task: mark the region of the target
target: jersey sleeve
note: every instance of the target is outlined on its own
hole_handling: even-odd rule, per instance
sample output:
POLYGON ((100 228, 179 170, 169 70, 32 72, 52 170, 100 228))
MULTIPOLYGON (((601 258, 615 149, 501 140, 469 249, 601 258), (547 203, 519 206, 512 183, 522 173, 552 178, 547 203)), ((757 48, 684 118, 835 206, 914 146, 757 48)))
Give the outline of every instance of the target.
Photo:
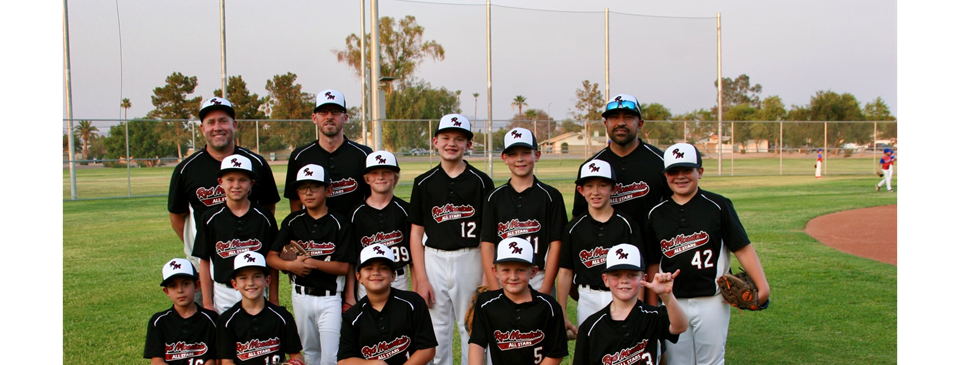
POLYGON ((677 342, 679 338, 679 334, 674 334, 670 333, 670 321, 669 316, 667 310, 665 306, 659 306, 657 310, 656 332, 660 334, 660 338, 664 339, 673 343, 677 342))
POLYGON ((481 296, 478 295, 474 305, 474 314, 472 332, 470 336, 469 343, 478 345, 486 349, 489 341, 488 338, 489 330, 485 315, 483 315, 483 308, 478 305, 481 296))
POLYGON ((294 156, 301 150, 298 148, 291 152, 291 158, 288 162, 287 170, 285 180, 285 185, 283 197, 292 200, 299 200, 299 197, 295 189, 289 188, 293 186, 298 172, 301 166, 299 160, 298 162, 294 156))
POLYGON ((302 349, 301 339, 299 335, 294 317, 287 311, 284 308, 280 307, 282 311, 281 314, 285 321, 284 331, 285 331, 283 340, 284 354, 290 354, 299 353, 302 349))
POLYGON ((218 319, 217 323, 216 338, 216 344, 217 358, 222 359, 228 359, 232 360, 236 358, 236 343, 233 332, 226 326, 227 318, 227 312, 224 312, 218 319))
POLYGON ((572 235, 570 232, 571 228, 569 223, 564 226, 561 236, 561 243, 559 263, 559 267, 562 268, 573 270, 572 247, 572 235))
POLYGON ((634 233, 629 235, 628 239, 629 243, 637 247, 639 252, 641 253, 641 270, 646 270, 648 259, 646 258, 645 251, 646 249, 643 243, 643 231, 639 224, 631 217, 627 216, 627 221, 634 233))
POLYGON ((278 231, 270 249, 270 251, 281 252, 284 245, 288 244, 290 240, 291 235, 290 233, 291 229, 288 224, 289 216, 280 223, 278 231))
POLYGON ((485 195, 487 197, 483 200, 481 224, 481 242, 492 242, 495 246, 500 240, 497 234, 497 211, 496 202, 492 201, 494 198, 493 193, 485 195))
POLYGON ((550 229, 547 233, 547 241, 550 242, 562 240, 562 233, 564 228, 568 222, 566 210, 562 195, 557 190, 554 196, 551 191, 551 197, 553 197, 553 201, 548 206, 550 216, 548 218, 550 221, 550 229))
POLYGON ((183 188, 183 177, 180 173, 179 165, 174 168, 170 183, 168 197, 168 212, 176 214, 181 214, 189 212, 188 208, 189 206, 189 198, 183 188))
POLYGON ((258 178, 261 180, 255 182, 261 190, 258 193, 258 199, 254 203, 263 206, 267 206, 278 203, 281 199, 278 192, 278 189, 271 167, 263 157, 257 156, 262 164, 258 178))
POLYGON ((563 318, 563 312, 558 303, 554 300, 550 300, 549 303, 553 314, 545 327, 545 331, 550 334, 548 342, 545 347, 545 351, 544 356, 552 358, 564 358, 569 354, 568 350, 564 319, 563 318))
POLYGON ((208 213, 214 212, 214 209, 209 209, 203 214, 202 218, 198 223, 197 231, 194 244, 192 255, 204 260, 209 260, 212 254, 209 243, 212 238, 209 226, 207 223, 208 217, 208 213))
POLYGON ((336 248, 332 260, 342 262, 344 262, 355 265, 359 257, 359 249, 356 247, 360 244, 353 239, 354 235, 352 225, 345 219, 341 219, 341 229, 338 230, 335 245, 336 248))
POLYGON ((364 359, 360 350, 359 337, 359 332, 353 323, 362 315, 357 305, 356 305, 342 315, 342 324, 340 334, 340 338, 337 356, 337 360, 339 361, 351 358, 357 358, 364 359), (358 308, 358 310, 351 310, 354 308, 358 308))
POLYGON ((641 230, 642 241, 640 247, 644 266, 651 264, 655 264, 659 265, 660 259, 662 252, 654 233, 654 228, 652 224, 653 219, 647 219, 641 230))
POLYGON ((723 203, 723 208, 721 212, 721 224, 724 243, 728 245, 730 251, 734 252, 751 243, 744 228, 741 223, 732 203, 729 199, 724 199, 723 203))
POLYGON ((143 355, 144 359, 150 359, 154 357, 165 357, 165 345, 162 333, 154 324, 159 316, 155 314, 149 321, 147 326, 146 337, 143 355))
POLYGON ((574 365, 590 365, 589 360, 590 350, 590 342, 589 337, 587 333, 582 331, 578 333, 575 345, 574 355, 571 364, 574 365))
POLYGON ((418 294, 413 297, 414 310, 412 316, 413 317, 414 345, 412 353, 418 350, 433 348, 438 346, 438 342, 436 338, 428 308, 425 301, 418 294))
POLYGON ((420 226, 424 226, 423 216, 424 212, 423 203, 423 198, 420 186, 421 178, 416 178, 411 193, 410 207, 409 211, 408 220, 411 224, 415 224, 420 226))

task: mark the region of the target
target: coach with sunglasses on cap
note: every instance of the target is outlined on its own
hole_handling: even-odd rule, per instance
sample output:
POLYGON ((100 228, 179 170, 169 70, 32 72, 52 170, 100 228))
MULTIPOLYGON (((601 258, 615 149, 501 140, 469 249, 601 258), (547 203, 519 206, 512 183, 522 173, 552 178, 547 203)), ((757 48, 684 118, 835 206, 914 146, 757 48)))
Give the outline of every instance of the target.
MULTIPOLYGON (((635 96, 620 93, 607 103, 602 115, 609 142, 608 146, 590 158, 585 163, 597 159, 607 161, 615 174, 617 182, 610 202, 616 209, 629 215, 642 227, 647 219, 647 212, 671 194, 663 173, 663 152, 658 148, 639 139, 637 134, 644 123, 641 114, 641 107, 635 96)), ((575 194, 572 213, 575 218, 587 209, 586 199, 581 195, 575 194)), ((654 301, 646 304, 656 305, 656 294, 647 297, 654 301)))

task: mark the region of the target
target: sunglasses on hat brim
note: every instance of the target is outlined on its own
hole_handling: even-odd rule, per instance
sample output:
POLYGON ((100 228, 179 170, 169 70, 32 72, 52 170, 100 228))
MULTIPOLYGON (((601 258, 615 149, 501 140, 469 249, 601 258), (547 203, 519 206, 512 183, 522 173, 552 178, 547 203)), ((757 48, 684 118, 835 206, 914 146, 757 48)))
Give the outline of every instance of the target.
POLYGON ((615 110, 622 109, 630 110, 635 112, 640 113, 640 107, 636 102, 628 100, 622 100, 616 101, 617 100, 609 102, 606 106, 605 111, 611 111, 615 110))

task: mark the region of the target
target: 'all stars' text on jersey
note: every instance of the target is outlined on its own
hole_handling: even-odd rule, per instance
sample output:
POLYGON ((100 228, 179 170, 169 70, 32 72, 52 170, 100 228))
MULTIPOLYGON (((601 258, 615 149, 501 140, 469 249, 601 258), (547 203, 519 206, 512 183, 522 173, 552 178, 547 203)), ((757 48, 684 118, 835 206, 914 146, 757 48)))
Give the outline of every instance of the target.
POLYGON ((347 177, 342 179, 331 182, 331 186, 332 190, 330 197, 334 197, 343 195, 354 192, 358 189, 359 185, 355 179, 351 177, 347 177))
POLYGON ((606 261, 606 257, 609 249, 600 246, 587 250, 581 250, 579 254, 581 260, 584 266, 591 268, 597 266, 604 265, 606 261))
POLYGON ((504 239, 515 236, 526 235, 535 233, 541 231, 541 225, 539 221, 535 219, 531 219, 523 221, 517 219, 513 219, 505 223, 498 223, 497 229, 497 233, 500 238, 504 239))
POLYGON ((649 192, 650 188, 646 182, 640 181, 624 185, 618 182, 615 189, 616 193, 611 196, 611 204, 617 204, 646 196, 649 192))
POLYGON ((170 344, 165 344, 165 361, 168 362, 194 357, 199 357, 207 353, 208 349, 207 344, 200 342, 188 344, 182 341, 170 344))
POLYGON ((467 218, 474 216, 477 210, 471 205, 459 205, 447 204, 442 206, 435 206, 431 209, 432 217, 438 224, 446 221, 467 218))
POLYGON ((365 359, 370 360, 385 360, 390 358, 397 354, 403 353, 407 350, 411 343, 411 340, 408 336, 404 335, 388 342, 382 341, 375 345, 362 347, 361 351, 365 359))
POLYGON ((196 190, 196 195, 199 201, 208 207, 219 204, 223 203, 225 200, 225 193, 223 189, 220 185, 213 186, 215 187, 205 188, 201 187, 196 190))
POLYGON ((244 240, 236 239, 225 241, 219 241, 215 243, 215 248, 217 255, 224 259, 229 258, 248 251, 259 251, 263 245, 258 238, 244 240))
POLYGON ((603 356, 602 361, 603 365, 628 365, 640 363, 642 361, 647 364, 651 363, 651 355, 644 351, 647 345, 648 340, 645 339, 632 348, 624 349, 612 354, 607 354, 603 356))
POLYGON ((330 255, 334 253, 336 248, 336 244, 332 242, 323 242, 319 243, 312 240, 304 241, 298 240, 297 241, 311 256, 315 256, 330 255))
POLYGON ((518 330, 514 330, 505 332, 498 330, 494 330, 494 336, 498 346, 502 350, 507 350, 516 349, 533 346, 543 341, 544 337, 543 331, 538 329, 528 332, 521 332, 518 330))
POLYGON ((275 337, 266 340, 252 339, 249 341, 244 343, 236 342, 237 358, 242 361, 255 358, 267 354, 277 352, 280 347, 280 342, 279 338, 275 337))
POLYGON ((690 235, 679 234, 670 240, 661 240, 660 245, 664 255, 668 258, 672 258, 681 253, 698 248, 705 245, 709 242, 709 234, 703 231, 699 231, 690 235))

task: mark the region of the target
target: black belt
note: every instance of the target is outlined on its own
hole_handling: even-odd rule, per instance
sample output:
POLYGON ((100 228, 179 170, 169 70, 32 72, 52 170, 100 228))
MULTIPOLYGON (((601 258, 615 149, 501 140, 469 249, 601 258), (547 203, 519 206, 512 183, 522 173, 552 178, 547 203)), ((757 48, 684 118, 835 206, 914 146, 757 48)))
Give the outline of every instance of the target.
POLYGON ((401 269, 396 270, 396 276, 401 276, 405 274, 404 268, 399 268, 401 269))
POLYGON ((298 294, 316 296, 320 297, 337 295, 337 292, 334 290, 326 290, 318 288, 309 287, 298 285, 293 286, 295 292, 298 294))
POLYGON ((608 287, 604 286, 599 286, 583 284, 579 284, 580 287, 583 288, 589 288, 594 290, 603 291, 610 291, 610 289, 608 287))

